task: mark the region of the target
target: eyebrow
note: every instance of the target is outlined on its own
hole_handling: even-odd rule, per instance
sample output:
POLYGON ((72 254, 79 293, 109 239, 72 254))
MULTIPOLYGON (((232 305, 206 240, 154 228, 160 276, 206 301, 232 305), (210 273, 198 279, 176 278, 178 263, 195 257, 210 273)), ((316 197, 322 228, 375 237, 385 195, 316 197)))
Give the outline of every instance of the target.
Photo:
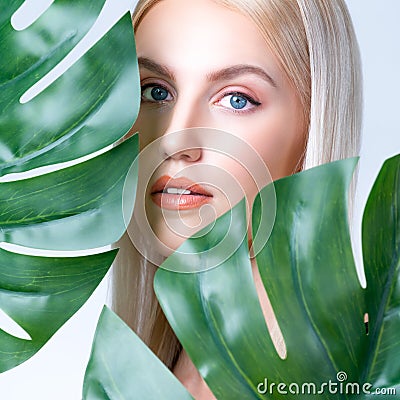
MULTIPOLYGON (((256 66, 245 64, 240 64, 221 69, 217 71, 211 72, 207 75, 207 80, 213 82, 221 80, 226 80, 234 78, 239 75, 250 74, 254 74, 258 76, 266 81, 272 86, 276 88, 277 85, 274 79, 265 71, 261 68, 256 66)), ((145 57, 139 57, 138 60, 139 67, 141 67, 158 74, 168 77, 170 80, 175 81, 175 75, 167 66, 157 63, 150 59, 145 57)))
POLYGON ((257 75, 268 82, 268 83, 274 87, 278 87, 276 83, 268 73, 261 68, 256 66, 244 64, 239 64, 216 71, 212 72, 207 75, 208 80, 212 81, 212 82, 220 80, 227 80, 235 77, 239 75, 249 74, 253 74, 257 75))
POLYGON ((146 69, 152 72, 168 77, 170 80, 175 81, 175 76, 174 74, 167 66, 159 64, 148 58, 144 57, 138 57, 138 66, 146 69))

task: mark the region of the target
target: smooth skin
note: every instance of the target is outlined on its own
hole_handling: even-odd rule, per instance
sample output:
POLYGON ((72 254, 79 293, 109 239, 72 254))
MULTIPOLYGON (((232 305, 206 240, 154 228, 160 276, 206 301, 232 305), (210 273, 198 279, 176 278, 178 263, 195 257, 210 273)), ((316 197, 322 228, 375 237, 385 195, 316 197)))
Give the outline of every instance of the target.
MULTIPOLYGON (((136 31, 136 41, 142 91, 142 102, 138 118, 132 130, 139 132, 142 149, 153 142, 157 141, 160 157, 159 166, 152 176, 145 177, 145 202, 147 217, 157 237, 170 248, 176 249, 184 239, 180 232, 171 232, 170 223, 176 217, 189 227, 198 227, 199 209, 195 207, 185 211, 164 210, 152 200, 150 189, 159 178, 165 175, 173 177, 182 176, 202 185, 212 195, 207 204, 214 210, 213 217, 220 215, 245 195, 250 205, 258 190, 252 178, 242 165, 251 165, 251 160, 242 160, 242 164, 231 157, 212 150, 215 143, 207 143, 210 139, 190 130, 181 136, 173 133, 187 128, 206 127, 226 131, 250 145, 268 167, 273 180, 295 173, 299 168, 305 150, 306 127, 299 95, 289 82, 256 26, 245 16, 209 0, 188 1, 184 0, 165 0, 155 4, 141 21, 136 31), (214 178, 204 166, 210 166, 224 172, 238 182, 242 193, 237 194, 237 188, 224 187, 224 179, 214 178)), ((212 394, 185 353, 183 351, 174 372, 196 399, 205 400, 214 398, 212 394)), ((262 308, 271 332, 277 330, 276 321, 253 260, 253 273, 262 308)), ((279 331, 275 343, 280 342, 279 331)))

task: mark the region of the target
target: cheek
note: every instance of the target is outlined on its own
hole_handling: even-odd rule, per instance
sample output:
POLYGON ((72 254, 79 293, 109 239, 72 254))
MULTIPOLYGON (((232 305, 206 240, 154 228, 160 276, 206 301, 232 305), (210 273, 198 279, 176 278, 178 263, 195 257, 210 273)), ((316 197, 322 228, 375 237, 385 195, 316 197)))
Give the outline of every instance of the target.
POLYGON ((223 193, 224 197, 229 203, 231 207, 245 196, 251 205, 255 196, 262 188, 272 181, 269 171, 260 154, 256 152, 249 142, 235 140, 239 148, 235 149, 230 148, 225 154, 213 151, 207 151, 204 158, 204 162, 208 165, 213 166, 214 170, 220 173, 212 173, 213 182, 223 193))
POLYGON ((132 128, 132 131, 139 132, 140 144, 140 150, 142 150, 148 145, 163 134, 165 131, 168 124, 169 114, 167 110, 162 111, 158 110, 150 110, 146 107, 142 107, 139 112, 138 118, 132 128))
POLYGON ((247 133, 243 139, 249 143, 259 154, 269 171, 274 180, 290 175, 294 173, 302 157, 305 146, 305 141, 304 128, 300 114, 296 112, 291 113, 286 110, 279 109, 274 112, 270 112, 263 118, 252 121, 248 124, 246 129, 247 133))

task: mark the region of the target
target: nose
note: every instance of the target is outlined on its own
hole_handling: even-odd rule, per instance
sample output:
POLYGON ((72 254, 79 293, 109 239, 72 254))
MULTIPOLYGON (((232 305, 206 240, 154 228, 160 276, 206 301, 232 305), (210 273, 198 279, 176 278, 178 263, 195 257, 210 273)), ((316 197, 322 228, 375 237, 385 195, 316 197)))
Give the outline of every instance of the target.
POLYGON ((201 115, 199 112, 199 107, 196 108, 192 102, 186 102, 186 104, 182 101, 178 101, 171 112, 168 125, 160 140, 160 149, 164 159, 179 160, 190 162, 195 162, 200 160, 202 156, 202 149, 201 136, 196 128, 200 127, 201 115))
POLYGON ((189 162, 195 162, 201 159, 202 154, 202 150, 198 142, 195 137, 196 135, 196 128, 189 128, 178 131, 165 133, 161 139, 161 151, 164 159, 181 160, 189 162))

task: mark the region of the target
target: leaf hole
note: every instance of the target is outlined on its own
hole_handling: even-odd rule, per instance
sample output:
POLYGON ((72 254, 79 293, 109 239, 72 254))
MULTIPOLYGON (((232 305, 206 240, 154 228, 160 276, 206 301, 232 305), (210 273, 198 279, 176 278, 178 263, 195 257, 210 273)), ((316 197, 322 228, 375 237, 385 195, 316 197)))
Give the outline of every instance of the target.
POLYGON ((369 335, 369 315, 370 314, 366 313, 364 315, 364 323, 365 327, 366 335, 369 335))
POLYGON ((0 308, 0 330, 2 330, 10 335, 20 339, 27 340, 31 341, 32 339, 30 335, 16 322, 7 314, 0 308))
POLYGON ((262 282, 262 280, 257 264, 256 259, 252 257, 251 261, 252 265, 252 271, 255 284, 259 301, 264 318, 272 341, 274 345, 276 351, 278 355, 281 359, 286 359, 287 355, 287 350, 285 341, 273 309, 268 296, 267 292, 262 282))
POLYGON ((15 30, 19 31, 23 30, 27 28, 40 18, 42 14, 44 14, 54 1, 55 0, 26 0, 19 8, 11 17, 11 24, 15 30))

